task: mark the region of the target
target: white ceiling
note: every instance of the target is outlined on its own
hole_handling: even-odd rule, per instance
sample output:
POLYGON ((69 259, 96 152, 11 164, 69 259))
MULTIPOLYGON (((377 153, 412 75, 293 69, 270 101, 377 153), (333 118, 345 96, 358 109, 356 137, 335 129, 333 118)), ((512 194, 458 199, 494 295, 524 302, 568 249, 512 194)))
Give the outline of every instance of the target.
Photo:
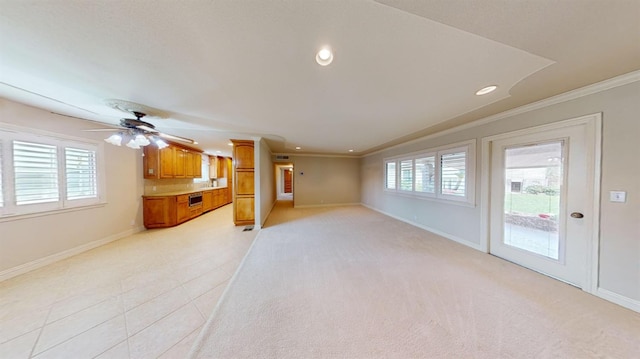
POLYGON ((196 139, 204 151, 229 153, 228 138, 267 137, 273 152, 294 152, 297 145, 306 153, 347 154, 349 149, 356 155, 490 115, 635 70, 640 69, 640 0, 540 0, 522 1, 504 0, 366 1, 146 1, 38 1, 0 0, 0 96, 67 115, 113 124, 126 115, 105 105, 105 99, 121 99, 154 108, 164 116, 146 119, 162 131, 196 139), (322 45, 330 45, 335 52, 333 64, 323 67, 315 63, 315 55, 322 45), (492 83, 500 88, 487 96, 474 96, 477 90, 492 83))

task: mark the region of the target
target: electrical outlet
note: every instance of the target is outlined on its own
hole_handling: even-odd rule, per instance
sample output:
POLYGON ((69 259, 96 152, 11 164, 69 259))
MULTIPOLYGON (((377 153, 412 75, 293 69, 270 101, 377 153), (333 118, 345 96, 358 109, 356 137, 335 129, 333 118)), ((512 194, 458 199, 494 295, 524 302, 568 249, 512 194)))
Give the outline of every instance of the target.
POLYGON ((131 220, 130 224, 131 226, 135 226, 135 220, 131 220))
POLYGON ((153 186, 152 189, 153 192, 157 191, 156 190, 156 186, 153 186))

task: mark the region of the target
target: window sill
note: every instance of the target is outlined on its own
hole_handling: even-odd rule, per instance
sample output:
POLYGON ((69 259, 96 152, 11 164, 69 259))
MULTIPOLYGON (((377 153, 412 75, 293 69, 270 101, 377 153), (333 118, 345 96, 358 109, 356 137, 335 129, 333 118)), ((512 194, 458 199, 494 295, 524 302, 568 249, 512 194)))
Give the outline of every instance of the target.
POLYGON ((20 220, 33 218, 38 217, 61 214, 79 211, 90 209, 100 208, 106 206, 107 202, 102 202, 100 203, 83 206, 79 206, 70 208, 60 209, 39 212, 20 214, 9 214, 0 216, 0 223, 20 220))
POLYGON ((465 207, 474 208, 476 207, 475 203, 471 203, 466 201, 460 200, 453 200, 441 198, 425 195, 419 195, 411 193, 407 193, 400 191, 385 190, 384 193, 387 194, 400 197, 410 198, 429 201, 435 202, 437 203, 448 204, 465 207))

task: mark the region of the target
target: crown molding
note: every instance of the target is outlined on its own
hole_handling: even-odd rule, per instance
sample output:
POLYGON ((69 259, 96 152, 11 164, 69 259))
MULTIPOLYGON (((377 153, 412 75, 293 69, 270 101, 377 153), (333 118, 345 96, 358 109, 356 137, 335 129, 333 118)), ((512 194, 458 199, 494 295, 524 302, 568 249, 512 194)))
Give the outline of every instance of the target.
POLYGON ((615 77, 593 84, 589 85, 522 106, 464 124, 395 145, 391 146, 366 154, 360 156, 360 158, 368 157, 386 151, 429 139, 434 138, 497 121, 506 118, 569 101, 629 84, 640 81, 640 70, 632 72, 615 77))

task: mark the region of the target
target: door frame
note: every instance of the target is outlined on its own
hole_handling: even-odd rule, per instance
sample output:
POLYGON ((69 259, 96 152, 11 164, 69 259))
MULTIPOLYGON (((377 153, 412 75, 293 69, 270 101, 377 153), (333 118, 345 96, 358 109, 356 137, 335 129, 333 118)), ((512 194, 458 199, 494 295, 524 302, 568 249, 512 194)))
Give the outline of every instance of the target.
POLYGON ((529 134, 533 131, 541 131, 552 130, 579 125, 585 125, 587 130, 585 140, 593 145, 587 151, 587 162, 592 164, 592 168, 588 168, 587 172, 591 177, 593 185, 592 211, 593 217, 591 224, 591 237, 587 244, 587 255, 583 290, 593 294, 597 292, 599 276, 599 240, 600 206, 601 188, 600 190, 601 168, 602 112, 592 114, 539 126, 536 126, 482 138, 481 149, 480 204, 481 218, 480 249, 486 253, 490 253, 489 240, 490 236, 491 164, 491 145, 493 141, 529 134))

